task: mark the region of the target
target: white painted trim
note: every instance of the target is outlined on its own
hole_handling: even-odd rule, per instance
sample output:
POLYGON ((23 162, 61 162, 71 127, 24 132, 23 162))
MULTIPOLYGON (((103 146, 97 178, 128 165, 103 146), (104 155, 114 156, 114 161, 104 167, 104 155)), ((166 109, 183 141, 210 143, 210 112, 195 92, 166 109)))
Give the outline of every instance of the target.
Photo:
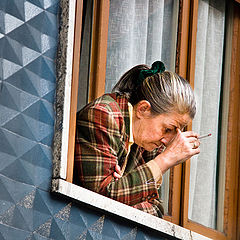
POLYGON ((69 3, 69 13, 68 32, 67 47, 66 68, 65 89, 63 116, 63 122, 62 127, 63 125, 62 134, 61 159, 60 170, 60 176, 62 179, 66 179, 67 167, 68 142, 69 138, 69 132, 70 110, 71 94, 72 72, 73 56, 74 36, 75 16, 76 0, 70 0, 69 3))
POLYGON ((64 180, 58 178, 58 188, 55 192, 59 193, 94 207, 116 215, 144 226, 169 235, 180 239, 189 240, 208 240, 209 238, 196 233, 172 223, 151 215, 142 211, 136 209, 127 205, 111 199, 89 190, 68 182, 64 180))

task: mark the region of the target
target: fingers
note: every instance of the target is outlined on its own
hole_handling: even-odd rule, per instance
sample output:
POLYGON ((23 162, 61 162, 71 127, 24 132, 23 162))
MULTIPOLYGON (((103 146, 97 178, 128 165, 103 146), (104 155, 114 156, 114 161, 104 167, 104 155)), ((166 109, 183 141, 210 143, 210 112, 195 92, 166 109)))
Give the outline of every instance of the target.
POLYGON ((192 148, 195 149, 199 147, 200 145, 200 140, 199 142, 198 138, 189 137, 188 140, 191 145, 192 148))
POLYGON ((176 128, 178 134, 179 132, 179 135, 182 131, 178 128, 176 128))
POLYGON ((198 138, 199 136, 200 135, 192 131, 185 131, 187 132, 182 132, 182 134, 186 137, 191 137, 198 138))
POLYGON ((120 166, 117 164, 115 166, 115 172, 113 173, 113 177, 117 180, 122 177, 122 174, 120 166))
POLYGON ((200 148, 195 148, 197 149, 192 149, 192 156, 190 158, 194 156, 199 154, 200 152, 200 148))
POLYGON ((200 135, 192 131, 181 132, 180 129, 177 129, 178 134, 182 134, 182 137, 183 135, 186 139, 186 141, 190 143, 190 147, 193 149, 195 149, 199 148, 200 144, 200 142, 198 138, 199 136, 200 135))
POLYGON ((121 178, 122 176, 119 174, 115 172, 113 173, 113 177, 117 180, 121 178))
POLYGON ((121 174, 121 169, 119 165, 117 164, 116 163, 115 168, 116 174, 117 172, 120 176, 121 174))
POLYGON ((194 141, 192 147, 192 149, 196 149, 199 148, 200 144, 198 141, 194 141))

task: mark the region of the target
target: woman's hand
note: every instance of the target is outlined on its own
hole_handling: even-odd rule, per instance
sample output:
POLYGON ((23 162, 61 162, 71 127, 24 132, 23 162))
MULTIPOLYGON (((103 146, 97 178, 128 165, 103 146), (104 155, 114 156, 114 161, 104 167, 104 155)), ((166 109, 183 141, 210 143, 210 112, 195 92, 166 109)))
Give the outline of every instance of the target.
POLYGON ((200 148, 199 150, 200 142, 198 139, 199 135, 191 131, 183 132, 181 132, 178 128, 177 130, 177 134, 175 138, 167 145, 165 151, 157 156, 155 160, 158 164, 162 172, 163 173, 164 173, 170 168, 174 166, 184 162, 188 159, 195 155, 200 153, 200 148))
POLYGON ((122 177, 122 174, 120 166, 117 164, 115 166, 115 172, 113 174, 113 178, 114 176, 115 180, 117 180, 122 177))

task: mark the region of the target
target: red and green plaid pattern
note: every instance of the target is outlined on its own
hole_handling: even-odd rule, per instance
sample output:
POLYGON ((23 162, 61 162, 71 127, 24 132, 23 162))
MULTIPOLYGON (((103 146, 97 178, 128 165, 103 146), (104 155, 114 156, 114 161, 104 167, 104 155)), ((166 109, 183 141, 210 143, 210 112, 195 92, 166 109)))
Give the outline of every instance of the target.
POLYGON ((115 169, 115 164, 122 166, 127 154, 129 134, 129 123, 128 102, 126 97, 114 94, 106 94, 89 104, 77 114, 77 120, 76 135, 75 158, 75 174, 74 178, 76 183, 84 187, 131 206, 157 216, 161 216, 162 208, 160 203, 157 185, 153 180, 152 172, 145 163, 157 156, 155 152, 149 152, 145 151, 140 147, 135 144, 131 145, 131 150, 129 154, 125 171, 122 177, 117 182, 112 175, 115 169))

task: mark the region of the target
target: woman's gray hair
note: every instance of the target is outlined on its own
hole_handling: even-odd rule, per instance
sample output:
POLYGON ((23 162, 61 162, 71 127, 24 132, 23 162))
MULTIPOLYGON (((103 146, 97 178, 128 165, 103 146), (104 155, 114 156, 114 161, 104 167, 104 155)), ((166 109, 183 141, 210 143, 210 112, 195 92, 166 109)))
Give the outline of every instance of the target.
POLYGON ((138 78, 141 70, 146 69, 151 69, 146 65, 139 65, 134 67, 124 74, 120 79, 111 92, 117 92, 121 94, 125 94, 129 100, 132 105, 138 104, 137 103, 142 100, 147 100, 151 104, 152 114, 159 114, 175 112, 182 114, 187 113, 193 119, 196 113, 196 104, 194 94, 192 89, 189 83, 184 79, 175 73, 168 71, 163 71, 165 72, 155 74, 145 79, 140 84, 138 78))

